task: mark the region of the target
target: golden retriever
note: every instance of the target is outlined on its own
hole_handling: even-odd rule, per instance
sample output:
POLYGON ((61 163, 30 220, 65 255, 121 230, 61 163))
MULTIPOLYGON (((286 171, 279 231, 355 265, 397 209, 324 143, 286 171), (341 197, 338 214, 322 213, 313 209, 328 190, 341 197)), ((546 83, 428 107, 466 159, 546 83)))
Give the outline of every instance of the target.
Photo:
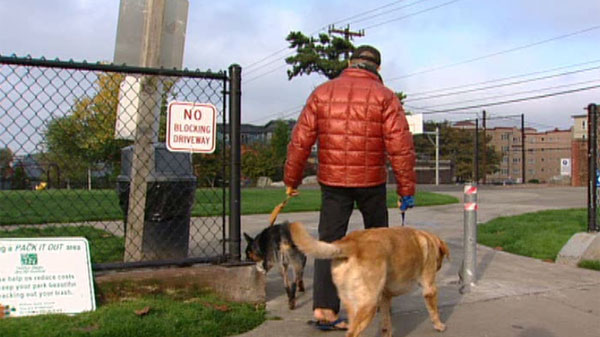
POLYGON ((321 242, 310 236, 302 224, 295 222, 290 225, 292 239, 301 251, 316 258, 332 260, 331 273, 342 303, 348 312, 349 326, 346 336, 351 337, 359 336, 370 323, 379 307, 382 314, 382 337, 392 337, 391 310, 391 298, 412 291, 414 284, 420 284, 430 318, 436 331, 445 331, 445 325, 440 321, 438 309, 437 290, 435 279, 437 271, 441 268, 444 256, 449 257, 450 252, 445 242, 435 235, 424 231, 406 227, 378 228, 355 231, 332 243, 321 242))

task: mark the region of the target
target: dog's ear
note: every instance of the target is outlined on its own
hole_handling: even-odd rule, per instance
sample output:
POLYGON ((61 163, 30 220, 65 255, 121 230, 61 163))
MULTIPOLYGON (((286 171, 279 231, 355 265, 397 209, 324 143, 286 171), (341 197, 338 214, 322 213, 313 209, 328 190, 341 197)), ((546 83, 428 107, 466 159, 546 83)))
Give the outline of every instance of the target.
POLYGON ((254 241, 254 239, 246 233, 245 232, 243 233, 244 237, 248 243, 250 243, 254 241))

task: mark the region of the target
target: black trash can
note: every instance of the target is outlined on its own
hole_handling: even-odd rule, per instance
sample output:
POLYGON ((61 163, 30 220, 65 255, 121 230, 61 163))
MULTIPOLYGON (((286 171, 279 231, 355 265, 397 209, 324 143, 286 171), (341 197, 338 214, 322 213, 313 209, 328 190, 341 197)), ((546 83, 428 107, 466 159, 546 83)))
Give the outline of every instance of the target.
MULTIPOLYGON (((155 159, 155 164, 147 180, 147 193, 145 207, 144 229, 142 243, 142 251, 145 260, 160 260, 185 258, 188 254, 191 213, 195 198, 196 184, 196 178, 193 174, 191 155, 187 153, 168 152, 164 143, 154 143, 155 159)), ((121 149, 121 173, 116 180, 120 206, 124 213, 125 233, 127 233, 127 217, 131 176, 131 168, 134 149, 132 145, 121 149)))

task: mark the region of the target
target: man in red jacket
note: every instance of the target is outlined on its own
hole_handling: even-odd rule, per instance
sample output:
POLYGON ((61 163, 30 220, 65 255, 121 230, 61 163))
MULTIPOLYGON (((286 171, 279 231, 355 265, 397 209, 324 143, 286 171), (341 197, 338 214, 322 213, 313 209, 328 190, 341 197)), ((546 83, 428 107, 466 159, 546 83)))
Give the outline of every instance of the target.
MULTIPOLYGON (((353 52, 348 67, 338 77, 319 86, 310 95, 293 131, 287 154, 284 175, 287 195, 298 195, 297 187, 301 184, 303 170, 314 143, 318 141, 318 178, 322 192, 322 202, 318 229, 320 240, 331 242, 342 238, 347 232, 349 218, 356 203, 363 217, 365 228, 388 227, 388 215, 386 203, 386 182, 387 178, 386 159, 390 161, 397 183, 397 189, 402 211, 414 206, 415 180, 415 153, 412 138, 401 103, 393 91, 385 87, 378 72, 381 62, 380 51, 370 46, 360 46, 353 52)), ((338 314, 340 306, 336 290, 331 277, 330 261, 316 259, 315 263, 313 301, 314 316, 318 327, 324 329, 346 328, 347 323, 339 319, 338 314)))

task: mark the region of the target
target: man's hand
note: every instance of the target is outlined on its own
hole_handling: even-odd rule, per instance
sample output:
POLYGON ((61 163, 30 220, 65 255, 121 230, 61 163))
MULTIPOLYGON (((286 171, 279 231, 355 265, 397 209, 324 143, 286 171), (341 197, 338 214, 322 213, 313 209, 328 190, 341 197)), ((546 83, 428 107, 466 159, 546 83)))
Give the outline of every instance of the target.
POLYGON ((398 201, 398 205, 401 211, 404 212, 409 208, 411 208, 415 206, 414 196, 402 196, 398 201))
POLYGON ((286 195, 289 197, 294 197, 299 195, 300 193, 297 189, 290 186, 287 186, 286 189, 286 195))

